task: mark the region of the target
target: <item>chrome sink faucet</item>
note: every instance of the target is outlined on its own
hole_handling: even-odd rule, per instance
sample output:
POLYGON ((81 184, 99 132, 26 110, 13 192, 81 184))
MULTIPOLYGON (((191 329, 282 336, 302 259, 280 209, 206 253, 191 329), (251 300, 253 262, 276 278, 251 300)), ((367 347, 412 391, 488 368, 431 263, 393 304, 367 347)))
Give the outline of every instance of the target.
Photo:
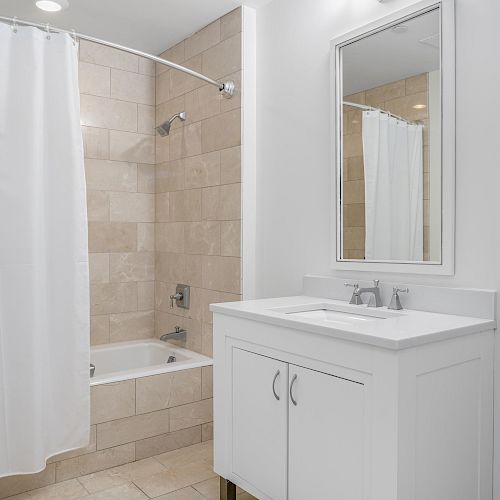
POLYGON ((361 288, 359 289, 359 293, 360 295, 364 293, 372 293, 373 295, 373 301, 370 299, 368 303, 368 307, 381 307, 383 306, 381 297, 380 292, 379 284, 379 280, 373 280, 374 287, 365 288, 361 288))
POLYGON ((368 307, 383 307, 380 291, 379 284, 379 280, 373 280, 374 286, 365 288, 360 288, 358 283, 353 284, 349 283, 344 283, 345 286, 355 287, 349 304, 362 305, 363 303, 361 296, 364 293, 371 293, 372 297, 368 303, 368 307))

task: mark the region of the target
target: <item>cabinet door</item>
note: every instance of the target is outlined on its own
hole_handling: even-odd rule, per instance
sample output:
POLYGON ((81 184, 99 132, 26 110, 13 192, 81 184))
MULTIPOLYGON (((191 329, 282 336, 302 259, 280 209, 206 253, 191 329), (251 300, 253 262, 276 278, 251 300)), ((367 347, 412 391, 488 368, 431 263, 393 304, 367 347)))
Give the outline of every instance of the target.
POLYGON ((289 393, 289 500, 361 500, 363 496, 363 467, 364 463, 363 442, 364 414, 363 385, 322 373, 290 364, 289 369, 289 393))
POLYGON ((233 428, 232 458, 233 472, 273 500, 285 500, 287 485, 287 426, 288 396, 287 388, 288 376, 288 365, 277 360, 235 348, 233 354, 232 424, 233 428))

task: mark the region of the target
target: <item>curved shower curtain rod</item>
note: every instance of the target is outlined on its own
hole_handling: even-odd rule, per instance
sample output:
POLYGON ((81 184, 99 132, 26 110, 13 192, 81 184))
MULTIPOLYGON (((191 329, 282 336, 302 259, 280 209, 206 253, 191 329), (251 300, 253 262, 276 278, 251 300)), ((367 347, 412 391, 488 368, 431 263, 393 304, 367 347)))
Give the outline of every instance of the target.
POLYGON ((345 105, 369 111, 379 111, 382 113, 390 116, 410 124, 423 124, 422 120, 418 120, 412 121, 407 119, 390 112, 383 109, 367 105, 357 103, 348 101, 342 101, 342 104, 345 105))
POLYGON ((235 90, 235 83, 231 79, 223 82, 217 81, 197 72, 183 66, 159 57, 134 49, 77 32, 54 27, 47 24, 40 24, 29 21, 21 20, 16 17, 12 18, 0 16, 0 20, 9 23, 14 26, 18 25, 31 26, 50 32, 67 34, 79 39, 85 40, 127 52, 151 60, 155 62, 183 72, 189 75, 202 80, 218 88, 222 95, 227 98, 231 98, 234 94, 235 90))

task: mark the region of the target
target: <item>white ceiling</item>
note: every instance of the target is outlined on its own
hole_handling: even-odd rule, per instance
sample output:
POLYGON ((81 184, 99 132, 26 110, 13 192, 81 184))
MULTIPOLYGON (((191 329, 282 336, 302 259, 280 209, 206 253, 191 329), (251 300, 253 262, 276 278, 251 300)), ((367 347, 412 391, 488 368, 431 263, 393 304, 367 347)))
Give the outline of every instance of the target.
POLYGON ((58 13, 46 13, 36 7, 33 0, 0 0, 0 15, 11 17, 16 16, 21 19, 42 23, 49 23, 55 26, 76 31, 151 53, 157 54, 185 38, 224 14, 243 4, 259 7, 265 0, 246 1, 242 0, 69 0, 69 8, 58 13))
POLYGON ((439 69, 440 65, 440 53, 439 46, 431 46, 440 39, 433 39, 430 44, 419 41, 440 33, 439 11, 435 10, 403 23, 408 29, 403 33, 396 33, 390 28, 355 42, 342 49, 343 73, 343 90, 345 96, 415 75, 439 69))

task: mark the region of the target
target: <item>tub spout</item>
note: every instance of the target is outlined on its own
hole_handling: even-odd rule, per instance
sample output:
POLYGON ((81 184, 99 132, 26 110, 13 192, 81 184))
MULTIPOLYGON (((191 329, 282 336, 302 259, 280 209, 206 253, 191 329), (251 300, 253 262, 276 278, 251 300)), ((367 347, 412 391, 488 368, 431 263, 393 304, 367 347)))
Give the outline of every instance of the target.
POLYGON ((187 332, 186 330, 178 326, 176 326, 174 332, 163 334, 160 338, 161 341, 177 340, 181 341, 185 341, 187 332))

